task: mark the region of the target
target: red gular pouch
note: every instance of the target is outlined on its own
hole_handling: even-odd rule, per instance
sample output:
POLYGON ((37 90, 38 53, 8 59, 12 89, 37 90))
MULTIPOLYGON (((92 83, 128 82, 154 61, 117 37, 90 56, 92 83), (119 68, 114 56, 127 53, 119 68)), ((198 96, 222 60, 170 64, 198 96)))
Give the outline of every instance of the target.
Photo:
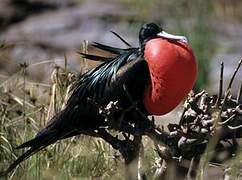
POLYGON ((193 87, 196 79, 197 73, 197 66, 196 61, 191 48, 186 42, 166 39, 160 38, 156 38, 150 40, 145 44, 144 57, 148 64, 149 69, 150 73, 150 81, 144 93, 144 97, 143 102, 146 109, 150 114, 155 115, 162 115, 167 113, 174 109, 182 100, 189 92, 193 87))

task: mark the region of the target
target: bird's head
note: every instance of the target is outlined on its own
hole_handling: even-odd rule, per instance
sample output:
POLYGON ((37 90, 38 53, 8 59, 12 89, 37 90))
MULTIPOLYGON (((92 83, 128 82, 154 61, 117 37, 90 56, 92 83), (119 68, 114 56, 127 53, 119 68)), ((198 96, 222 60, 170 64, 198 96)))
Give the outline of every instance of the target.
POLYGON ((180 41, 186 43, 188 42, 186 37, 184 36, 173 35, 166 32, 161 27, 154 23, 145 23, 140 30, 139 35, 139 40, 141 45, 143 45, 149 40, 154 38, 158 38, 160 37, 166 39, 174 40, 176 41, 180 41))

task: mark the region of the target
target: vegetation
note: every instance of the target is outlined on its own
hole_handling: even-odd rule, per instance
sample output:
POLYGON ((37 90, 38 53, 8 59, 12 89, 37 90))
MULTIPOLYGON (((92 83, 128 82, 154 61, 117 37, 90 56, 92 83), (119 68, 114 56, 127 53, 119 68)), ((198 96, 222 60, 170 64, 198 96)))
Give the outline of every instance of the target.
MULTIPOLYGON (((1 122, 0 129, 0 143, 1 152, 0 155, 0 170, 6 169, 6 165, 11 163, 16 157, 22 153, 21 151, 16 151, 14 147, 33 137, 39 129, 40 129, 47 123, 46 121, 57 111, 61 109, 62 104, 64 104, 66 91, 71 79, 72 74, 68 72, 66 66, 64 69, 57 66, 54 67, 52 75, 52 84, 46 84, 31 82, 26 76, 26 72, 29 66, 34 66, 39 67, 42 65, 30 64, 32 65, 22 64, 19 68, 20 70, 12 76, 2 78, 0 85, 0 114, 1 122)), ((31 158, 20 167, 13 174, 14 179, 41 179, 50 177, 51 180, 53 176, 57 179, 70 179, 70 177, 104 177, 110 177, 115 169, 113 158, 113 152, 108 145, 102 142, 101 140, 88 137, 82 136, 66 140, 65 140, 52 146, 35 156, 31 158)), ((49 63, 53 62, 45 62, 49 63)))
MULTIPOLYGON (((47 122, 53 114, 61 109, 65 102, 68 90, 68 87, 73 80, 75 73, 70 72, 67 66, 67 59, 65 57, 63 68, 56 65, 52 66, 51 84, 32 82, 28 76, 28 68, 32 67, 41 68, 47 64, 55 64, 51 61, 46 61, 34 64, 20 64, 16 73, 10 76, 1 76, 0 85, 0 164, 0 171, 4 170, 12 162, 24 151, 14 149, 19 145, 27 140, 33 138, 38 131, 45 126, 47 122)), ((123 179, 123 161, 119 154, 110 146, 101 139, 81 135, 81 136, 61 141, 51 146, 24 162, 10 175, 11 179, 80 179, 84 178, 119 179, 123 179)), ((154 170, 151 159, 155 159, 157 155, 153 150, 152 144, 144 140, 148 152, 145 157, 147 160, 146 172, 151 175, 154 170)), ((86 67, 85 60, 83 60, 82 66, 86 67)))
MULTIPOLYGON (((23 152, 20 150, 15 150, 15 147, 32 138, 47 122, 50 117, 56 112, 62 108, 66 98, 66 93, 70 84, 75 76, 76 72, 73 73, 67 66, 67 59, 63 57, 63 68, 56 65, 51 61, 32 64, 23 63, 18 66, 12 65, 13 69, 10 74, 4 72, 5 76, 0 74, 0 171, 5 170, 7 166, 23 152), (47 64, 52 64, 53 66, 50 83, 34 82, 32 78, 28 76, 28 68, 43 68, 47 64)), ((40 152, 21 164, 10 176, 10 179, 110 179, 123 179, 124 168, 122 159, 119 153, 111 148, 112 147, 100 139, 81 135, 81 136, 61 141, 40 152)), ((207 0, 192 4, 184 0, 175 5, 175 1, 132 1, 125 0, 125 3, 131 4, 131 8, 138 8, 140 13, 140 19, 130 22, 137 25, 150 18, 149 15, 158 7, 166 7, 159 9, 152 19, 160 20, 160 17, 169 17, 170 13, 172 17, 163 23, 165 27, 190 36, 190 40, 193 47, 199 63, 199 78, 197 82, 196 91, 205 87, 208 80, 209 68, 209 62, 216 50, 217 46, 214 42, 213 37, 213 28, 208 20, 211 16, 216 15, 223 17, 229 9, 216 1, 212 2, 207 0), (189 21, 192 15, 197 17, 193 21, 191 27, 180 23, 182 18, 186 17, 189 21), (172 19, 175 20, 175 27, 170 26, 167 22, 172 19), (185 15, 180 16, 183 12, 185 15), (211 14, 214 10, 215 14, 211 14)), ((159 156, 154 150, 153 144, 144 138, 145 151, 145 170, 149 179, 156 170, 154 163, 159 156)), ((4 43, 0 43, 0 68, 5 67, 3 61, 6 62, 6 54, 3 53, 3 49, 9 46, 4 43)), ((235 178, 241 158, 241 153, 240 153, 233 159, 231 167, 235 167, 233 173, 235 178)), ((235 9, 234 14, 240 12, 238 4, 235 9)), ((81 66, 86 67, 83 61, 81 66)), ((235 16, 240 20, 241 16, 235 16)))

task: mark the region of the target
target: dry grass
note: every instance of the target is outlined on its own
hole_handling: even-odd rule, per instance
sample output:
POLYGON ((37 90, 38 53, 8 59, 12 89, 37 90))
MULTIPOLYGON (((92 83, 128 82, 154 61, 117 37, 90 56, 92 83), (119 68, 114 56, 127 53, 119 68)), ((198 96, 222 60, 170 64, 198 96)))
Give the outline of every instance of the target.
MULTIPOLYGON (((4 170, 15 159, 23 152, 19 150, 13 148, 28 140, 33 138, 38 131, 43 128, 52 115, 56 112, 60 110, 65 102, 67 89, 76 74, 67 69, 67 58, 63 57, 63 67, 55 66, 53 62, 49 62, 37 64, 24 64, 17 66, 8 60, 7 54, 2 53, 1 49, 6 47, 0 43, 0 67, 3 66, 7 62, 12 64, 7 70, 9 74, 0 75, 0 171, 4 170), (46 63, 53 65, 51 80, 49 84, 34 82, 28 75, 28 67, 43 68, 46 63)), ((121 156, 107 144, 100 139, 84 136, 80 136, 58 142, 30 158, 9 175, 9 179, 123 179, 124 168, 121 156)), ((207 80, 208 68, 208 63, 206 63, 211 57, 215 48, 210 39, 212 32, 210 25, 207 21, 211 14, 207 17, 199 18, 201 14, 206 14, 208 8, 215 7, 214 15, 220 17, 221 19, 235 17, 241 20, 240 6, 234 3, 229 3, 229 1, 222 1, 222 3, 217 3, 218 1, 211 2, 211 4, 207 1, 203 2, 206 6, 198 11, 197 3, 190 3, 187 1, 182 1, 175 6, 176 1, 152 1, 153 3, 146 1, 126 1, 133 6, 138 8, 142 15, 140 19, 150 18, 149 15, 156 10, 157 17, 152 18, 168 17, 173 11, 172 18, 176 19, 178 26, 176 31, 187 33, 192 33, 192 37, 191 42, 200 64, 200 71, 203 72, 199 77, 201 78, 198 83, 198 90, 202 87, 207 80), (197 18, 191 29, 185 29, 183 25, 179 23, 179 16, 185 12, 185 17, 189 17, 195 14, 197 18), (164 9, 155 10, 164 6, 164 9), (207 49, 207 45, 213 47, 207 49)), ((155 170, 154 164, 155 160, 158 156, 153 149, 153 144, 144 138, 145 152, 144 168, 148 178, 152 177, 155 170)), ((235 179, 239 171, 240 162, 242 154, 238 150, 237 158, 232 159, 230 163, 233 168, 232 175, 235 179)), ((82 61, 81 72, 84 72, 86 68, 85 60, 82 61)), ((232 1, 237 3, 242 4, 238 1, 232 1)))
MULTIPOLYGON (((19 65, 17 72, 10 76, 1 75, 0 80, 0 171, 4 170, 12 162, 24 151, 19 150, 15 150, 15 147, 28 140, 34 137, 37 132, 46 125, 47 121, 58 111, 63 107, 67 98, 68 87, 75 78, 75 74, 68 69, 67 64, 67 58, 63 57, 63 68, 53 64, 55 62, 48 61, 35 64, 28 64, 24 63, 19 65), (52 64, 53 68, 49 84, 34 82, 31 81, 31 77, 28 76, 28 67, 44 68, 45 64, 52 64)), ((103 140, 81 135, 80 136, 67 139, 59 142, 38 153, 24 162, 13 172, 9 175, 9 179, 91 179, 95 178, 102 179, 123 179, 123 161, 117 151, 114 150, 106 143, 103 140)), ((152 144, 145 141, 148 152, 145 157, 147 164, 146 169, 148 174, 152 174, 154 170, 151 159, 153 159, 157 156, 152 148, 152 144)), ((83 58, 81 70, 84 72, 87 65, 83 58)))
MULTIPOLYGON (((68 88, 76 74, 67 69, 67 57, 63 57, 63 67, 53 66, 50 84, 46 84, 30 81, 27 75, 28 68, 35 65, 37 69, 49 62, 34 64, 29 65, 25 63, 20 65, 18 71, 14 74, 10 76, 1 76, 0 85, 0 171, 4 170, 15 159, 23 152, 18 150, 13 149, 20 144, 32 138, 42 128, 43 128, 52 115, 61 109, 64 105, 67 97, 68 88)), ((124 173, 123 161, 119 153, 111 148, 110 145, 99 139, 81 135, 82 136, 72 138, 58 142, 37 154, 21 164, 16 170, 9 175, 9 179, 123 179, 124 173)), ((152 142, 144 137, 143 141, 145 149, 144 160, 142 168, 149 179, 153 176, 156 169, 155 162, 158 157, 152 142)), ((233 167, 233 171, 231 171, 232 177, 236 178, 239 172, 241 154, 238 150, 238 155, 229 162, 229 167, 233 167)), ((210 157, 204 154, 204 161, 201 165, 200 171, 206 172, 209 162, 210 157)), ((85 60, 81 63, 86 67, 85 60)), ((212 143, 209 147, 214 147, 214 143, 212 143)), ((176 175, 174 170, 173 168, 173 175, 176 175)))

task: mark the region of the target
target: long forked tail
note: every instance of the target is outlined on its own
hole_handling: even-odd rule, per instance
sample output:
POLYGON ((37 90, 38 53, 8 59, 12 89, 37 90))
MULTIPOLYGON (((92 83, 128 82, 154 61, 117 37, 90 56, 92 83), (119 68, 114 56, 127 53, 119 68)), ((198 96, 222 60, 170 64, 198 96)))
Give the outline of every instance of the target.
POLYGON ((34 138, 28 141, 17 147, 17 149, 24 148, 29 148, 29 149, 14 161, 5 171, 1 172, 0 173, 0 177, 5 176, 14 169, 23 161, 27 159, 31 156, 43 149, 59 140, 74 136, 80 133, 81 132, 74 129, 70 129, 68 126, 68 122, 69 124, 68 118, 66 115, 66 111, 64 110, 58 113, 50 120, 49 121, 46 127, 39 132, 34 138))
POLYGON ((35 138, 23 144, 16 148, 30 147, 30 149, 28 150, 18 158, 10 165, 6 171, 0 172, 0 177, 5 176, 9 173, 15 168, 23 161, 27 159, 31 156, 39 151, 44 148, 53 143, 59 139, 56 131, 51 132, 45 133, 40 136, 35 137, 35 138))

